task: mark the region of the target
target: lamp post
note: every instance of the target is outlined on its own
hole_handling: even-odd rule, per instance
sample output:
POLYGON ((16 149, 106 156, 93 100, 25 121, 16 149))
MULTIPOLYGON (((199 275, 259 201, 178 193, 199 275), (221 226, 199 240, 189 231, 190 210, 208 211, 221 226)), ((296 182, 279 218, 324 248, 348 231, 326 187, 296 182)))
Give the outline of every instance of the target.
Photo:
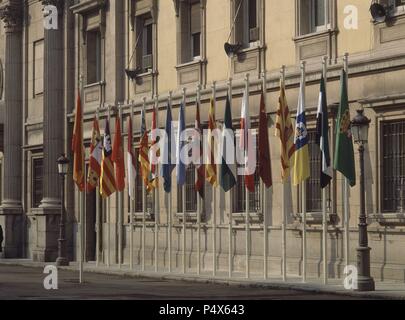
POLYGON ((65 227, 65 207, 64 203, 65 185, 65 177, 68 171, 69 163, 69 159, 63 154, 57 159, 58 168, 58 172, 61 178, 61 203, 60 222, 60 226, 58 244, 58 257, 56 261, 56 266, 65 266, 69 265, 69 261, 67 257, 66 250, 65 227))
POLYGON ((358 286, 357 291, 375 291, 375 284, 373 279, 370 274, 370 252, 371 248, 368 246, 367 219, 365 209, 365 189, 364 166, 364 146, 368 141, 368 132, 370 121, 364 114, 364 110, 357 110, 357 114, 352 121, 351 125, 351 129, 354 141, 359 146, 358 148, 360 160, 360 203, 359 228, 359 245, 357 249, 358 286))

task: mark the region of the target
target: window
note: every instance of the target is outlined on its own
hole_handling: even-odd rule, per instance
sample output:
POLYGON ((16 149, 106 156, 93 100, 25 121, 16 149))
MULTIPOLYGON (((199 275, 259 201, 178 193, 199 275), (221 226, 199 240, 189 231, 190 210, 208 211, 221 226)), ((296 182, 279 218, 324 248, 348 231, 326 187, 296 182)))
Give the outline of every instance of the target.
POLYGON ((256 43, 259 39, 258 9, 258 0, 237 0, 235 3, 235 9, 234 13, 235 17, 235 42, 241 44, 245 47, 249 47, 251 43, 256 43))
POLYGON ((329 0, 299 0, 299 35, 303 35, 322 31, 327 30, 330 25, 329 16, 329 0))
MULTIPOLYGON (((185 194, 186 196, 186 213, 193 213, 197 212, 197 193, 195 187, 195 179, 196 169, 194 164, 187 165, 186 172, 185 194)), ((179 213, 183 212, 183 204, 182 191, 182 187, 178 186, 177 191, 177 207, 179 213)))
POLYGON ((101 34, 99 30, 93 30, 87 32, 87 38, 86 36, 87 45, 86 49, 87 59, 87 84, 93 84, 101 81, 101 34))
MULTIPOLYGON (((143 188, 144 184, 140 168, 141 168, 140 163, 138 159, 139 151, 138 149, 134 150, 136 151, 135 155, 137 160, 136 163, 136 169, 137 175, 136 173, 135 192, 135 212, 138 213, 142 213, 143 211, 143 188)), ((145 191, 146 195, 146 213, 153 213, 153 192, 149 193, 145 191)))
POLYGON ((33 58, 34 63, 33 64, 33 91, 34 97, 37 95, 42 94, 44 89, 44 43, 43 39, 38 41, 34 42, 33 53, 34 57, 33 58))
MULTIPOLYGON (((232 196, 233 200, 232 209, 234 213, 245 213, 246 209, 246 197, 245 176, 241 175, 238 175, 236 185, 232 190, 232 196)), ((259 159, 258 152, 258 148, 256 148, 256 170, 254 175, 255 191, 249 193, 249 211, 254 213, 255 212, 259 212, 261 208, 260 201, 260 180, 258 172, 259 159)), ((237 132, 236 137, 236 143, 239 143, 239 137, 237 132)), ((242 168, 245 166, 238 163, 238 168, 242 168)), ((257 132, 254 133, 257 134, 257 132)))
POLYGON ((381 140, 382 156, 382 211, 387 212, 405 212, 405 120, 398 120, 400 121, 384 122, 382 124, 382 136, 381 140))
POLYGON ((32 161, 32 207, 37 209, 40 205, 43 197, 43 159, 41 158, 34 158, 32 161))
POLYGON ((392 4, 395 8, 395 12, 399 13, 400 12, 405 12, 405 0, 391 0, 392 4))
POLYGON ((195 58, 200 57, 201 53, 201 22, 200 3, 193 3, 190 7, 190 24, 191 46, 191 58, 195 58))
POLYGON ((151 72, 153 67, 153 21, 149 13, 136 18, 138 25, 137 30, 139 30, 137 37, 139 37, 137 45, 137 66, 141 71, 143 73, 151 72))
POLYGON ((308 132, 309 156, 310 158, 310 177, 306 183, 306 204, 307 212, 318 212, 322 211, 322 192, 320 184, 321 157, 322 156, 319 147, 316 143, 316 129, 309 129, 308 132))

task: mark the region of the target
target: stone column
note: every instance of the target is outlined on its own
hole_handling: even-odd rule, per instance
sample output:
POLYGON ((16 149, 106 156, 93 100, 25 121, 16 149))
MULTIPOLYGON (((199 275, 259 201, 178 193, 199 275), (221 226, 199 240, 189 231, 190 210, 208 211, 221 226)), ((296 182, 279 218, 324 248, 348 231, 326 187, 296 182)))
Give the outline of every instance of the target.
POLYGON ((4 196, 2 204, 0 208, 0 224, 2 225, 4 234, 4 258, 16 258, 21 257, 22 251, 23 214, 22 203, 22 128, 23 121, 22 112, 22 95, 23 91, 22 64, 22 24, 23 12, 22 1, 18 0, 11 0, 5 2, 0 8, 0 19, 4 21, 6 36, 5 75, 5 96, 4 151, 4 196))
MULTIPOLYGON (((64 150, 64 129, 65 125, 64 116, 64 34, 63 22, 64 1, 60 0, 43 0, 42 5, 49 6, 51 16, 56 12, 57 20, 57 28, 44 28, 44 86, 43 131, 44 164, 43 179, 43 199, 37 213, 38 233, 39 231, 37 247, 33 254, 34 260, 41 261, 54 261, 57 256, 58 234, 58 225, 60 216, 60 178, 58 174, 57 165, 56 161, 64 150), (57 12, 53 11, 56 7, 57 12)), ((44 12, 47 15, 46 9, 44 12)))

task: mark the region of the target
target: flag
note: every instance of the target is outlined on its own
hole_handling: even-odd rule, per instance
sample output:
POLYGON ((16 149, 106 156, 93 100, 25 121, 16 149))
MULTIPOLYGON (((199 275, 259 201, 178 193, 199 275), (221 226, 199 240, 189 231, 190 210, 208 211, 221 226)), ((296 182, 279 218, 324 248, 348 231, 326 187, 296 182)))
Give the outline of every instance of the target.
POLYGON ((114 168, 113 163, 111 159, 112 152, 110 131, 108 118, 106 120, 104 138, 101 169, 100 189, 100 193, 103 198, 107 198, 116 191, 116 186, 114 172, 114 168))
POLYGON ((84 157, 83 131, 83 119, 80 92, 78 92, 76 109, 75 116, 74 128, 72 140, 72 151, 74 155, 73 167, 73 179, 77 186, 80 191, 84 191, 85 187, 84 157))
POLYGON ((297 186, 298 185, 306 180, 310 177, 309 151, 308 144, 308 134, 306 125, 305 106, 304 92, 305 88, 305 80, 301 79, 300 90, 298 100, 296 123, 295 132, 294 143, 295 147, 294 168, 293 184, 297 186))
POLYGON ((317 116, 316 139, 316 143, 320 148, 322 155, 322 162, 320 178, 320 183, 322 189, 328 186, 332 178, 332 171, 330 155, 329 146, 329 139, 328 135, 329 129, 328 115, 325 82, 324 77, 321 78, 319 99, 317 116))
POLYGON ((206 165, 205 164, 206 179, 212 186, 216 187, 218 186, 217 175, 217 170, 214 157, 215 151, 214 139, 213 132, 216 128, 214 100, 211 97, 209 113, 208 134, 207 141, 208 139, 208 151, 206 165))
POLYGON ((227 96, 226 101, 225 111, 223 132, 222 137, 222 162, 220 168, 220 179, 219 183, 225 192, 230 191, 236 184, 235 171, 235 140, 233 127, 232 122, 232 117, 229 96, 227 96), (231 152, 233 153, 233 157, 231 156, 231 152), (232 144, 232 147, 229 145, 232 144))
POLYGON ((121 128, 121 121, 119 116, 117 116, 115 122, 115 134, 113 144, 111 160, 115 163, 115 165, 116 187, 118 191, 123 191, 125 188, 125 163, 123 145, 122 141, 121 128))
POLYGON ((196 181, 195 186, 196 191, 198 192, 201 198, 204 198, 205 175, 205 168, 203 158, 203 147, 202 143, 203 131, 201 124, 200 117, 200 106, 198 102, 197 102, 196 106, 196 110, 195 129, 198 132, 199 136, 199 142, 200 152, 199 163, 196 165, 197 177, 196 181))
POLYGON ((264 95, 262 92, 260 103, 259 125, 258 142, 258 147, 259 159, 258 172, 265 186, 269 189, 272 185, 272 177, 271 164, 269 143, 268 128, 268 119, 266 111, 266 108, 264 100, 264 95))
POLYGON ((172 153, 173 130, 172 129, 172 116, 171 107, 168 103, 167 110, 165 130, 166 134, 166 139, 164 142, 162 150, 162 158, 164 162, 161 166, 161 175, 163 178, 163 183, 164 189, 166 193, 170 193, 172 186, 172 172, 174 168, 173 164, 172 153))
POLYGON ((347 83, 347 78, 346 73, 343 69, 341 77, 341 95, 337 121, 336 134, 336 144, 334 164, 334 168, 345 176, 349 181, 350 186, 355 186, 356 182, 355 170, 354 153, 351 129, 350 113, 348 100, 347 83))
POLYGON ((148 133, 146 128, 145 111, 146 110, 142 110, 141 119, 141 139, 139 151, 139 161, 141 165, 141 174, 147 191, 150 192, 153 188, 153 187, 150 183, 150 171, 149 152, 149 148, 148 133))
POLYGON ((128 186, 128 192, 131 199, 135 199, 135 190, 136 168, 136 159, 132 143, 133 136, 132 121, 132 117, 131 115, 128 119, 128 129, 127 154, 128 186))
POLYGON ((285 182, 288 177, 290 172, 292 159, 294 154, 295 148, 293 137, 294 133, 289 110, 286 98, 285 91, 285 86, 283 81, 281 79, 280 84, 280 90, 279 103, 277 112, 276 125, 276 136, 280 137, 281 155, 281 173, 282 181, 285 182))
POLYGON ((150 153, 149 157, 151 165, 150 178, 150 185, 154 187, 152 188, 157 188, 158 184, 158 179, 157 166, 159 154, 159 144, 157 140, 157 135, 156 131, 157 127, 157 112, 156 108, 154 108, 152 114, 151 140, 151 144, 150 153))
POLYGON ((253 146, 249 146, 250 123, 249 104, 249 95, 248 91, 245 91, 243 97, 242 102, 241 115, 240 126, 241 130, 240 141, 240 146, 241 150, 244 150, 245 166, 245 178, 244 176, 245 183, 245 187, 251 192, 255 192, 254 174, 248 175, 247 172, 248 171, 249 155, 250 148, 253 148, 253 146))
POLYGON ((184 105, 185 104, 181 103, 179 111, 178 129, 177 133, 176 144, 176 169, 177 183, 179 186, 183 186, 185 184, 186 180, 186 169, 185 165, 181 160, 181 152, 186 142, 182 141, 181 136, 185 130, 185 122, 184 105))
POLYGON ((96 116, 93 121, 92 136, 90 146, 90 150, 89 167, 87 181, 87 192, 91 192, 98 186, 101 173, 101 167, 103 147, 99 128, 99 124, 96 116))

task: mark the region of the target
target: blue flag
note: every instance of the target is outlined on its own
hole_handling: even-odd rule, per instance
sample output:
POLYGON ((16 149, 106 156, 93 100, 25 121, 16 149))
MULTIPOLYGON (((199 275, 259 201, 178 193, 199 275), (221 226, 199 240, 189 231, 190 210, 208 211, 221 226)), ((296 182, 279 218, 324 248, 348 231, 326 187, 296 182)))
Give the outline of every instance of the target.
POLYGON ((171 148, 173 131, 172 128, 172 119, 171 106, 168 104, 167 109, 166 125, 165 129, 166 135, 166 139, 163 145, 162 151, 162 155, 163 163, 161 167, 161 175, 164 181, 163 185, 166 193, 170 193, 172 186, 172 179, 171 175, 174 167, 172 160, 172 152, 171 148))
POLYGON ((186 143, 181 139, 182 134, 185 130, 185 115, 183 102, 180 106, 179 114, 178 129, 176 143, 176 169, 177 183, 179 186, 183 186, 185 184, 186 180, 186 175, 185 173, 186 169, 185 165, 181 160, 181 151, 186 143))

